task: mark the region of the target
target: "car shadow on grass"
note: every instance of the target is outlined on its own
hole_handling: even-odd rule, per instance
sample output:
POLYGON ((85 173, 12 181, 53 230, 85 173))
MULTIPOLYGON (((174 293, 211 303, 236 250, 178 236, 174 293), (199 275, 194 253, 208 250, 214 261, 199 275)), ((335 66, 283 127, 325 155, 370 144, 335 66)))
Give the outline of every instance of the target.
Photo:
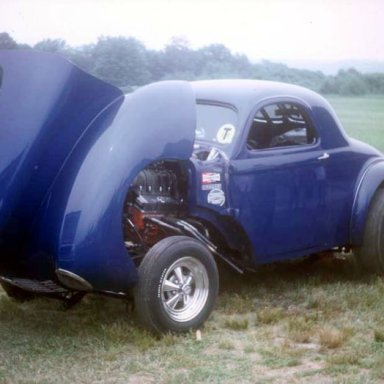
POLYGON ((221 277, 221 292, 230 292, 234 290, 250 289, 256 286, 262 286, 279 289, 280 290, 282 285, 289 287, 289 285, 306 284, 327 284, 356 281, 362 283, 369 283, 376 276, 362 270, 358 265, 353 255, 323 254, 325 255, 316 255, 306 258, 289 262, 282 262, 259 266, 255 271, 242 274, 230 271, 226 266, 220 265, 221 277))

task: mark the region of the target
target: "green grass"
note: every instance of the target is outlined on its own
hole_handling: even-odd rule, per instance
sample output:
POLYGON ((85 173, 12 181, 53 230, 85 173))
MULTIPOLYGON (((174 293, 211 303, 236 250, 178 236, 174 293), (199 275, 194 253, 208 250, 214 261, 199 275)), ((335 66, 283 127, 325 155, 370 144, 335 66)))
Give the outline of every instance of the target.
POLYGON ((12 301, 0 292, 0 383, 92 383, 96 382, 127 383, 229 383, 280 382, 305 383, 309 380, 317 382, 376 382, 384 379, 384 345, 383 341, 384 281, 379 277, 356 273, 354 260, 323 259, 316 262, 301 262, 263 267, 258 273, 241 276, 234 275, 230 281, 223 283, 216 309, 201 332, 201 341, 192 333, 182 336, 168 335, 158 338, 142 330, 127 306, 122 301, 90 295, 72 310, 62 310, 60 303, 45 298, 21 304, 12 301))
MULTIPOLYGON (((157 338, 141 329, 129 307, 119 300, 90 295, 72 310, 65 311, 58 302, 47 299, 41 299, 21 304, 9 300, 0 288, 0 383, 210 383, 376 383, 384 381, 384 284, 382 277, 363 275, 358 272, 353 259, 321 259, 316 262, 302 262, 265 266, 257 273, 244 276, 235 275, 223 282, 216 309, 201 331, 201 341, 192 333, 183 336, 167 335, 157 338)), ((347 132, 353 137, 364 139, 384 151, 384 98, 375 97, 353 98, 329 97, 330 101, 338 112, 347 132)))
POLYGON ((328 96, 327 98, 336 111, 339 118, 348 134, 355 138, 366 142, 374 146, 378 149, 384 152, 384 96, 345 97, 337 96, 328 96))

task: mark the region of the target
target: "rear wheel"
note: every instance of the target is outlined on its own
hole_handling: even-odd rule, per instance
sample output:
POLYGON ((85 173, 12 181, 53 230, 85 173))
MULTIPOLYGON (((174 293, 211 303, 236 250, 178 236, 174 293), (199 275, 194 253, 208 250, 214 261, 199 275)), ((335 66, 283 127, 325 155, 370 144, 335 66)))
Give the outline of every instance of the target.
POLYGON ((144 326, 151 330, 159 333, 168 331, 175 332, 183 332, 200 327, 212 311, 218 292, 218 273, 216 264, 211 254, 205 246, 196 240, 182 236, 174 236, 162 240, 151 248, 144 258, 139 268, 139 282, 136 289, 135 300, 138 315, 144 326))
POLYGON ((357 259, 364 269, 373 272, 384 272, 384 189, 380 189, 376 193, 372 201, 369 211, 365 227, 363 242, 361 246, 356 249, 357 259))
POLYGON ((34 294, 30 292, 4 281, 0 281, 0 284, 3 289, 9 297, 15 300, 15 301, 22 302, 28 301, 34 298, 34 294))

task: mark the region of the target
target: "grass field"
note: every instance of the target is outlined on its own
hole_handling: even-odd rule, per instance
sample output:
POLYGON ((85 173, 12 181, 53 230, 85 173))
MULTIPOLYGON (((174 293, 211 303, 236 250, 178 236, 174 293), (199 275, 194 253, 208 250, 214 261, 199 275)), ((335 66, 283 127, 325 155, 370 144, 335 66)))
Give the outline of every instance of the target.
MULTIPOLYGON (((307 261, 263 267, 258 273, 240 277, 235 275, 223 282, 216 310, 201 331, 201 341, 193 333, 183 336, 167 335, 158 339, 140 328, 128 306, 118 300, 90 295, 72 310, 64 311, 58 302, 42 299, 21 304, 13 302, 0 291, 0 383, 251 383, 384 383, 384 281, 382 277, 363 275, 357 270, 353 259, 320 259, 314 262, 307 261)), ((334 97, 329 99, 338 112, 347 131, 354 137, 364 139, 384 151, 384 98, 344 98, 334 97)))
POLYGON ((384 96, 347 97, 331 96, 327 98, 335 109, 345 129, 348 133, 351 136, 366 142, 374 146, 384 152, 384 96))

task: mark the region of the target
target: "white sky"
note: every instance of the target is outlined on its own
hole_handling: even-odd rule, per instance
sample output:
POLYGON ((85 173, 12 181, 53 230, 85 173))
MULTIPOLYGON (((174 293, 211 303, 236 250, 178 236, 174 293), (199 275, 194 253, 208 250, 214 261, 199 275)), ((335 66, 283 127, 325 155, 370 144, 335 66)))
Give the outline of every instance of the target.
POLYGON ((45 38, 62 38, 72 45, 78 45, 95 42, 100 35, 120 35, 137 37, 149 48, 161 49, 174 35, 183 35, 189 40, 192 49, 213 43, 222 43, 233 51, 247 54, 251 59, 288 60, 384 60, 384 0, 122 0, 0 0, 0 31, 6 31, 19 43, 33 44, 45 38))

